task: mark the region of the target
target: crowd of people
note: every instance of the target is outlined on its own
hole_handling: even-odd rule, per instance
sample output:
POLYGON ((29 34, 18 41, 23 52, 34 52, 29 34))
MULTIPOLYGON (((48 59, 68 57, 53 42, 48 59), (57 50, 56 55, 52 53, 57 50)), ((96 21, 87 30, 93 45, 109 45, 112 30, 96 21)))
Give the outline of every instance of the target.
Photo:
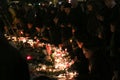
MULTIPOLYGON (((0 21, 1 27, 1 32, 4 34, 20 36, 29 37, 33 39, 37 38, 41 41, 48 42, 57 46, 60 46, 65 47, 69 45, 69 47, 71 42, 72 44, 72 50, 71 48, 69 49, 73 51, 71 55, 75 62, 73 66, 73 68, 74 68, 78 71, 79 75, 76 79, 77 80, 81 79, 82 80, 119 80, 120 78, 120 4, 119 4, 114 0, 110 0, 92 1, 88 0, 87 2, 80 2, 80 3, 76 0, 72 0, 72 2, 71 3, 65 2, 56 6, 56 8, 53 4, 50 5, 46 2, 40 5, 16 5, 12 6, 10 5, 9 4, 7 13, 8 12, 10 16, 10 21, 11 26, 8 26, 8 24, 5 24, 4 17, 5 17, 3 12, 1 11, 2 16, 0 21), (74 47, 77 43, 78 48, 74 47), (74 44, 74 40, 75 42, 76 44, 74 44)), ((4 48, 1 45, 0 48, 4 48)), ((21 79, 24 80, 29 80, 27 79, 21 79)), ((0 80, 4 80, 6 79, 2 79, 0 80)), ((19 79, 15 79, 13 80, 17 80, 19 79)))

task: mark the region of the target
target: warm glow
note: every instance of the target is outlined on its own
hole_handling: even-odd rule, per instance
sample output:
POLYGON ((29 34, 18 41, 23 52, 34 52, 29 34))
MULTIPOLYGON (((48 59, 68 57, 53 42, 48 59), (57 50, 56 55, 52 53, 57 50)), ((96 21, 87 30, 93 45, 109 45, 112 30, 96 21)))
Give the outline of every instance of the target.
POLYGON ((32 58, 33 57, 29 55, 25 58, 27 58, 27 60, 31 60, 32 58))
MULTIPOLYGON (((30 65, 34 67, 34 71, 37 72, 41 71, 46 72, 54 72, 65 71, 62 73, 58 73, 60 74, 56 76, 55 74, 55 77, 60 78, 57 80, 66 80, 74 78, 76 75, 77 77, 77 72, 73 70, 71 72, 67 70, 71 67, 71 65, 75 64, 74 63, 74 60, 71 59, 67 50, 67 49, 66 47, 63 51, 62 46, 59 46, 57 47, 48 43, 44 44, 46 43, 41 43, 37 38, 35 41, 31 39, 29 39, 26 37, 18 37, 18 42, 17 40, 18 44, 20 42, 24 42, 21 44, 25 45, 25 43, 31 44, 29 45, 33 48, 36 48, 41 49, 38 47, 45 47, 44 53, 46 56, 46 58, 44 59, 49 60, 53 63, 55 64, 49 66, 44 64, 41 64, 41 63, 34 65, 36 64, 32 65, 30 65)), ((33 56, 29 55, 27 55, 26 58, 28 61, 33 59, 33 56)), ((69 41, 72 42, 72 40, 69 41)), ((12 37, 15 38, 17 37, 12 37)))

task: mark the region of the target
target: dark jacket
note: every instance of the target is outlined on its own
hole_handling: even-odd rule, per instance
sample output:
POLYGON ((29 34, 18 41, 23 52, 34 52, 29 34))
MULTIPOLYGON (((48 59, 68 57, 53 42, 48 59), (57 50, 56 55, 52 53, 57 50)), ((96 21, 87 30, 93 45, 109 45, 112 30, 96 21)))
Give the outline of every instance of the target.
POLYGON ((26 62, 22 57, 19 52, 20 51, 18 51, 10 45, 4 37, 3 38, 1 34, 0 39, 0 48, 1 52, 0 53, 1 53, 0 60, 0 80, 30 80, 29 77, 29 73, 28 66, 26 62))
POLYGON ((105 56, 101 54, 98 54, 94 56, 89 62, 89 63, 92 67, 91 68, 90 75, 90 79, 93 80, 112 80, 112 70, 111 66, 109 62, 105 56))

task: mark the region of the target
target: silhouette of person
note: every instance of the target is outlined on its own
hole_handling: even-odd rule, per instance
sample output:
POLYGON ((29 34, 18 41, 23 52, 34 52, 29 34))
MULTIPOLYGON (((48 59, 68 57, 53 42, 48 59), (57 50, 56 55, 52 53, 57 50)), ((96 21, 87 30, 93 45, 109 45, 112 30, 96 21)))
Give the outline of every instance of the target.
POLYGON ((90 39, 86 39, 88 40, 83 42, 82 50, 85 57, 88 61, 88 68, 89 70, 88 75, 85 76, 85 80, 87 79, 88 80, 112 80, 113 73, 112 71, 112 67, 105 53, 104 47, 103 45, 103 41, 102 43, 101 39, 99 39, 96 37, 90 37, 90 39))
MULTIPOLYGON (((30 80, 29 71, 27 63, 20 54, 20 52, 15 48, 11 45, 9 43, 5 37, 4 37, 2 32, 1 31, 0 29, 0 54, 1 52, 0 57, 0 80, 30 80)), ((0 27, 4 27, 2 26, 0 26, 0 27)))

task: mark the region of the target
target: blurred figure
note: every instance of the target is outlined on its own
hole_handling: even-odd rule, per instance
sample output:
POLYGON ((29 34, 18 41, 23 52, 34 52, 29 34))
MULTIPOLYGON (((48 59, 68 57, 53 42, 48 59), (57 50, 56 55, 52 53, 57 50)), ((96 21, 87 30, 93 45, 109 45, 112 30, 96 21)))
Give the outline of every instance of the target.
POLYGON ((110 40, 111 35, 110 26, 112 24, 114 24, 117 28, 118 29, 120 30, 119 26, 120 24, 120 7, 118 3, 114 0, 104 0, 104 6, 102 10, 100 11, 103 13, 105 28, 104 26, 105 31, 104 35, 105 34, 106 44, 108 47, 110 40))
MULTIPOLYGON (((4 37, 2 32, 1 31, 0 29, 0 48, 1 52, 0 61, 0 80, 30 80, 28 67, 27 63, 22 57, 20 54, 20 52, 10 45, 6 38, 4 37)), ((0 27, 4 27, 2 26, 0 26, 0 27)))
POLYGON ((114 25, 116 24, 111 24, 110 27, 111 32, 110 45, 110 54, 111 62, 113 63, 111 63, 113 67, 114 73, 114 75, 113 80, 119 80, 120 78, 120 34, 119 36, 120 32, 117 28, 118 27, 114 25))
POLYGON ((50 38, 48 30, 44 27, 42 27, 36 26, 35 29, 35 33, 33 34, 34 38, 35 39, 39 39, 41 43, 42 42, 50 42, 50 38))
POLYGON ((96 5, 94 1, 88 1, 86 4, 86 9, 87 7, 86 14, 86 27, 87 33, 91 35, 92 36, 97 36, 98 32, 98 30, 99 26, 100 28, 99 23, 96 17, 97 9, 96 5))
POLYGON ((35 34, 35 30, 34 23, 32 22, 28 22, 26 25, 25 30, 24 28, 24 33, 25 37, 33 37, 34 32, 35 34))
MULTIPOLYGON (((88 61, 88 71, 89 69, 88 75, 85 75, 85 80, 112 80, 113 72, 112 74, 112 69, 108 59, 105 54, 103 47, 101 44, 102 44, 101 40, 100 40, 97 38, 92 38, 92 36, 88 41, 84 42, 83 41, 83 45, 82 47, 83 53, 85 57, 88 61)), ((81 80, 81 77, 80 78, 81 80)))
MULTIPOLYGON (((84 75, 88 75, 88 70, 89 72, 88 67, 88 61, 85 57, 82 50, 83 43, 86 39, 87 38, 83 35, 80 35, 78 38, 77 35, 75 40, 76 42, 76 47, 73 48, 73 52, 72 55, 73 55, 72 59, 74 60, 74 64, 71 66, 73 70, 76 70, 78 74, 78 76, 74 79, 77 80, 87 80, 86 76, 84 75)), ((75 43, 74 44, 75 46, 75 43)))
POLYGON ((59 21, 62 21, 60 25, 61 29, 61 39, 62 43, 66 42, 68 40, 72 37, 72 26, 73 28, 72 24, 73 16, 71 12, 71 4, 66 2, 64 5, 64 15, 60 17, 64 17, 60 19, 64 19, 59 21))

